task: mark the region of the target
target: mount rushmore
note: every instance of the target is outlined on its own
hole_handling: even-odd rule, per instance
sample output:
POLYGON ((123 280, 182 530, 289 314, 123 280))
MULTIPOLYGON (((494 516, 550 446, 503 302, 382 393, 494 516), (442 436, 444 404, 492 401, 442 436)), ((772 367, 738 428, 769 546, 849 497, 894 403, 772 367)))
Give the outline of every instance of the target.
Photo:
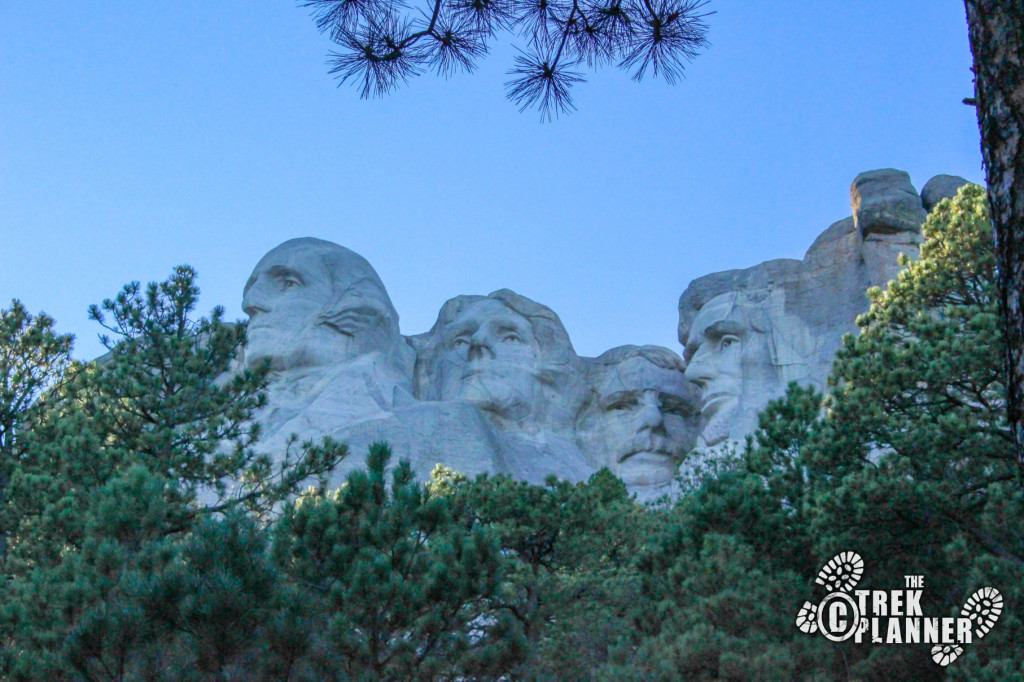
POLYGON ((856 331, 855 318, 867 309, 866 290, 896 277, 900 252, 916 257, 926 211, 967 182, 955 176, 936 176, 918 194, 905 172, 887 169, 859 174, 851 186, 852 216, 836 222, 819 236, 802 260, 772 260, 750 268, 710 274, 693 281, 680 297, 678 333, 683 355, 657 345, 619 346, 593 358, 578 356, 556 312, 506 288, 486 295, 459 295, 444 303, 431 330, 417 335, 402 335, 397 313, 378 274, 364 258, 343 246, 315 238, 291 239, 273 249, 259 261, 244 288, 242 307, 250 321, 242 365, 270 364, 267 405, 257 415, 267 453, 281 452, 293 441, 329 436, 349 444, 353 454, 335 472, 335 482, 363 462, 359 454, 372 442, 385 439, 422 479, 439 463, 469 475, 500 472, 538 484, 550 475, 580 481, 606 466, 642 499, 653 499, 672 490, 677 471, 691 469, 710 454, 754 431, 757 413, 791 381, 823 385, 843 333, 856 331))

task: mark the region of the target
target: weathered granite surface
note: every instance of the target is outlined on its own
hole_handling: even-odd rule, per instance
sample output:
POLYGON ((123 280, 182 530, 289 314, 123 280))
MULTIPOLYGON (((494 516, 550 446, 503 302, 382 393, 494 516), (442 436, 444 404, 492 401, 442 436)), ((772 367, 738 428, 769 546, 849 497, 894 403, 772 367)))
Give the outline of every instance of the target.
POLYGON ((242 364, 269 363, 272 370, 266 407, 256 416, 263 433, 260 447, 269 454, 281 454, 293 442, 329 436, 349 444, 351 455, 334 473, 334 484, 362 463, 368 444, 382 439, 424 479, 438 463, 468 474, 503 473, 540 484, 549 474, 573 481, 583 481, 604 465, 619 473, 642 498, 654 497, 670 490, 676 466, 696 440, 698 392, 684 379, 682 357, 668 349, 653 347, 615 349, 597 359, 579 358, 559 317, 547 307, 506 289, 484 296, 458 296, 445 303, 432 330, 412 337, 399 334, 398 316, 378 275, 364 258, 338 245, 314 238, 292 239, 269 252, 257 265, 244 290, 243 308, 249 316, 249 342, 242 364))
POLYGON ((758 413, 773 399, 782 395, 790 380, 823 387, 844 333, 856 333, 856 317, 868 309, 867 288, 885 285, 899 274, 898 254, 916 257, 922 240, 921 227, 927 214, 925 208, 954 193, 966 180, 952 176, 937 176, 926 185, 928 200, 923 202, 904 171, 885 169, 858 174, 851 187, 852 216, 834 223, 816 239, 802 260, 771 260, 751 268, 709 274, 692 282, 680 297, 678 334, 687 363, 686 376, 701 388, 701 449, 735 443, 754 430, 758 413))
POLYGON ((922 189, 921 194, 923 206, 927 211, 931 211, 942 199, 955 197, 961 187, 970 182, 959 176, 941 174, 932 178, 926 183, 922 189))
POLYGON ((385 439, 422 479, 439 463, 470 475, 500 472, 539 484, 550 474, 573 481, 584 480, 602 467, 610 468, 643 500, 673 492, 678 468, 687 471, 754 430, 758 413, 792 381, 823 385, 843 334, 856 331, 855 318, 867 309, 866 288, 887 283, 899 272, 898 253, 916 256, 926 210, 966 182, 954 176, 936 176, 925 187, 923 200, 903 171, 884 169, 858 175, 851 188, 852 215, 822 231, 802 260, 774 259, 751 268, 715 273, 694 280, 679 298, 679 337, 684 355, 656 346, 621 346, 592 359, 578 356, 558 315, 548 307, 506 289, 483 295, 460 295, 444 303, 431 330, 414 336, 401 334, 398 315, 379 276, 363 257, 337 244, 313 238, 292 239, 273 249, 258 263, 244 288, 243 309, 249 317, 249 342, 241 364, 268 363, 272 370, 267 405, 257 416, 267 454, 280 454, 293 441, 331 437, 349 443, 352 454, 334 474, 334 484, 362 462, 369 443, 385 439))

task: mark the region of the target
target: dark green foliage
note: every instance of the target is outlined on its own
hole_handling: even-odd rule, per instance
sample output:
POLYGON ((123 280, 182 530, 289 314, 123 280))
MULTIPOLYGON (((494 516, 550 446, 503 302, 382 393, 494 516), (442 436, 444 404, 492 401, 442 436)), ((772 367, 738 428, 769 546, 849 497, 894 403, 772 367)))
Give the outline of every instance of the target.
POLYGON ((676 525, 641 563, 644 580, 643 600, 636 610, 634 642, 620 646, 598 679, 675 680, 834 679, 829 646, 804 636, 793 625, 796 604, 810 595, 805 577, 757 558, 753 549, 737 535, 706 534, 697 545, 692 544, 685 529, 676 525))
MULTIPOLYGON (((122 679, 162 637, 146 614, 139 585, 173 569, 213 514, 264 513, 294 490, 300 482, 328 470, 345 451, 334 443, 304 447, 298 459, 275 465, 251 448, 259 433, 248 423, 253 410, 261 405, 266 372, 227 372, 233 356, 244 341, 244 326, 225 324, 219 308, 209 318, 191 319, 198 298, 194 271, 182 266, 165 282, 142 288, 135 282, 103 305, 106 316, 95 306, 90 314, 118 336, 116 340, 105 339, 111 354, 92 365, 51 377, 71 342, 51 334, 52 322, 44 317, 35 336, 11 334, 2 339, 5 357, 18 354, 59 360, 36 367, 36 390, 52 384, 46 399, 19 413, 30 427, 16 430, 15 453, 2 511, 9 548, 0 623, 5 669, 13 678, 52 679, 80 675, 88 679, 122 679)), ((212 660, 222 664, 227 654, 223 644, 209 644, 212 660)), ((214 599, 216 590, 203 590, 204 599, 214 599)))
POLYGON ((226 374, 234 354, 244 340, 245 327, 222 322, 222 309, 215 308, 210 318, 191 319, 198 297, 194 271, 180 266, 168 281, 141 289, 137 283, 127 285, 117 298, 103 303, 109 319, 94 305, 90 314, 118 335, 117 342, 105 339, 111 354, 74 375, 50 401, 47 410, 36 415, 31 432, 25 434, 25 451, 11 482, 11 497, 16 497, 23 530, 33 533, 33 542, 22 544, 25 563, 55 562, 65 546, 78 547, 87 517, 84 511, 92 492, 132 466, 142 466, 165 482, 161 493, 171 508, 159 533, 168 534, 187 530, 197 517, 241 505, 253 511, 265 511, 310 476, 328 469, 344 452, 334 443, 304 448, 297 461, 286 458, 276 466, 252 449, 259 431, 247 420, 263 401, 264 371, 242 371, 226 374))
POLYGON ((929 216, 921 256, 885 291, 871 291, 872 306, 837 358, 830 395, 793 385, 761 414, 758 430, 741 451, 669 508, 644 508, 607 469, 580 485, 551 480, 541 487, 499 476, 472 479, 439 467, 424 485, 380 443, 337 491, 316 486, 284 505, 298 482, 326 469, 345 449, 329 441, 273 468, 251 448, 258 433, 247 419, 262 400, 263 373, 227 371, 245 330, 219 318, 189 321, 196 294, 190 269, 144 291, 134 284, 104 306, 120 339, 104 361, 82 368, 67 361, 70 340, 54 333, 47 317, 31 319, 19 305, 4 313, 0 355, 6 373, 2 519, 8 550, 0 596, 0 669, 5 680, 174 680, 398 680, 957 679, 1024 679, 1024 539, 1024 486, 1009 434, 999 362, 1004 347, 995 315, 991 238, 982 191, 968 187, 929 216), (926 578, 921 603, 925 616, 955 616, 969 595, 983 587, 997 587, 1007 604, 994 628, 946 669, 932 662, 928 645, 886 646, 832 642, 796 628, 797 609, 824 596, 813 578, 825 562, 845 549, 862 554, 866 569, 858 588, 898 589, 908 573, 926 578))
MULTIPOLYGON (((958 198, 937 205, 924 226, 925 239, 918 262, 910 263, 888 290, 870 290, 872 308, 858 321, 863 331, 856 337, 848 337, 838 356, 833 378, 836 388, 832 410, 837 429, 860 438, 862 443, 912 459, 917 478, 934 480, 951 474, 950 484, 971 487, 992 476, 981 472, 994 465, 1001 475, 1015 473, 1007 468, 1007 445, 1013 442, 1006 420, 1006 394, 1001 364, 1005 349, 999 323, 992 236, 983 189, 967 185, 958 198), (954 472, 948 466, 957 455, 971 456, 954 472)), ((830 468, 845 463, 829 461, 830 468)))
POLYGON ((62 335, 55 332, 53 319, 44 314, 33 317, 18 300, 13 300, 10 309, 0 310, 0 576, 7 572, 8 534, 17 522, 6 503, 8 484, 25 451, 22 445, 22 432, 31 421, 31 414, 41 410, 38 400, 44 390, 58 391, 73 366, 70 356, 73 339, 70 335, 62 335))
MULTIPOLYGON (((1020 603, 1024 563, 1024 545, 1020 535, 1022 479, 1006 417, 1006 397, 1001 364, 1005 349, 999 324, 992 236, 983 189, 968 185, 956 199, 941 202, 927 219, 920 259, 908 267, 886 292, 871 291, 872 309, 859 320, 863 333, 847 340, 833 370, 835 389, 827 404, 827 416, 805 453, 819 483, 811 526, 819 557, 844 548, 857 549, 872 566, 871 576, 877 585, 898 584, 904 574, 917 573, 928 577, 921 605, 927 613, 953 613, 976 587, 991 586, 1000 590, 1009 604, 1020 603)), ((977 665, 961 660, 956 668, 980 671, 989 656, 1019 639, 1009 616, 988 637, 970 650, 977 665)), ((858 668, 865 671, 900 668, 878 649, 858 668)), ((924 662, 909 661, 900 663, 907 671, 924 662)))
POLYGON ((835 679, 842 669, 842 660, 828 642, 803 635, 794 625, 795 613, 804 599, 813 599, 811 582, 820 565, 812 550, 807 504, 811 489, 801 451, 818 421, 822 394, 791 384, 785 399, 773 402, 760 417, 760 429, 732 465, 681 500, 669 514, 663 531, 651 538, 650 548, 639 557, 640 597, 633 610, 630 637, 615 649, 611 664, 601 672, 601 679, 673 680, 678 679, 835 679))
POLYGON ((70 355, 73 337, 56 333, 53 319, 44 314, 33 317, 18 300, 13 300, 10 308, 0 311, 0 454, 8 466, 18 454, 18 432, 32 405, 44 390, 57 387, 71 366, 70 355))
POLYGON ((491 530, 482 526, 467 528, 452 519, 449 500, 416 481, 406 461, 394 468, 389 486, 386 473, 391 451, 382 443, 371 446, 365 471, 354 471, 334 494, 313 489, 289 506, 275 531, 274 556, 278 565, 300 587, 299 598, 309 605, 313 634, 305 645, 312 651, 310 669, 332 679, 407 680, 453 679, 467 675, 496 679, 521 652, 518 634, 506 615, 496 608, 507 567, 491 530))
POLYGON ((609 648, 627 633, 630 611, 639 593, 639 575, 636 570, 636 556, 658 522, 658 516, 628 498, 624 484, 603 469, 586 483, 574 485, 552 479, 544 486, 536 486, 502 476, 481 477, 473 481, 444 477, 444 472, 435 472, 435 484, 446 488, 461 522, 472 528, 493 528, 512 564, 501 607, 515 618, 528 643, 527 657, 515 671, 522 679, 585 679, 606 661, 609 648))
POLYGON ((1015 611, 1024 600, 1024 547, 1019 530, 1024 519, 1020 474, 1007 425, 1000 362, 1004 347, 997 316, 991 233, 983 190, 969 186, 955 199, 941 203, 928 218, 921 254, 885 292, 873 290, 871 310, 860 319, 861 334, 847 339, 834 367, 830 397, 794 385, 760 415, 759 429, 732 468, 705 483, 676 506, 667 531, 641 562, 643 597, 631 642, 618 649, 608 678, 769 679, 938 679, 947 673, 963 679, 1010 679, 1019 673, 1021 622, 1015 611), (945 671, 931 661, 928 646, 838 645, 799 632, 793 622, 802 600, 819 601, 812 582, 820 566, 844 549, 862 554, 866 572, 859 588, 896 589, 908 573, 926 576, 921 609, 929 616, 957 615, 966 598, 979 587, 997 587, 1009 606, 993 630, 945 671))

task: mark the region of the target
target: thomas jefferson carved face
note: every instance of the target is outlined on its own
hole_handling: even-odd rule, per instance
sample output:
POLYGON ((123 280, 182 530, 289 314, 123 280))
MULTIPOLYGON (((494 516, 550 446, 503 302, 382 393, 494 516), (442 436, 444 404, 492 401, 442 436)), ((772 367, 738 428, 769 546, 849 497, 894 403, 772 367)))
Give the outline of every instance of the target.
POLYGON ((437 361, 436 370, 441 400, 465 400, 510 419, 519 420, 528 415, 536 398, 536 378, 540 349, 529 321, 499 300, 487 298, 474 302, 461 311, 443 331, 442 349, 437 361))
POLYGON ((250 319, 245 360, 249 366, 269 359, 272 369, 279 370, 325 365, 344 361, 375 350, 387 350, 398 336, 397 316, 376 273, 362 257, 343 247, 318 239, 305 238, 290 240, 270 251, 256 266, 245 287, 242 307, 250 319))
POLYGON ((669 350, 657 347, 626 347, 607 352, 597 359, 597 370, 592 372, 590 396, 577 422, 577 439, 595 466, 606 466, 630 486, 665 485, 673 480, 676 464, 694 445, 696 436, 697 392, 684 376, 682 360, 669 350))

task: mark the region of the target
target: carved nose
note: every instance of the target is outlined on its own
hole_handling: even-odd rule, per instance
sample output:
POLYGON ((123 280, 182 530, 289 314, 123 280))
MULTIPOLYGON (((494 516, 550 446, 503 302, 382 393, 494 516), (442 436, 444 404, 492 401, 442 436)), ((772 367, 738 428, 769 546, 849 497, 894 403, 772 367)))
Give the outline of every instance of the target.
POLYGON ((258 293, 255 285, 243 296, 242 307, 243 311, 251 318, 257 313, 269 311, 269 307, 258 293))
POLYGON ((643 397, 640 410, 641 428, 655 430, 662 426, 664 422, 662 413, 658 404, 657 395, 650 394, 643 397))
POLYGON ((706 354, 699 350, 691 359, 684 374, 685 378, 703 388, 707 383, 715 378, 716 374, 712 365, 706 361, 706 354))
POLYGON ((478 359, 482 359, 486 356, 490 359, 494 359, 494 354, 489 335, 482 330, 478 330, 470 339, 470 345, 467 356, 469 360, 478 359))

